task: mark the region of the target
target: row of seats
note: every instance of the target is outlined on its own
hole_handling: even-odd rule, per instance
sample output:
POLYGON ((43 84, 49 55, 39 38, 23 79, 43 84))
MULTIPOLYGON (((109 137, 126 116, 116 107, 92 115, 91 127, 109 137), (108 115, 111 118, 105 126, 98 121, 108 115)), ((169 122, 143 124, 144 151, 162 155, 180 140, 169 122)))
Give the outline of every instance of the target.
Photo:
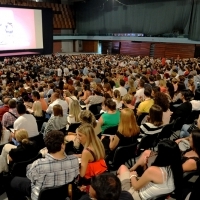
POLYGON ((10 0, 2 0, 0 3, 3 4, 7 4, 30 7, 37 7, 46 8, 50 8, 52 9, 54 13, 53 18, 53 27, 56 29, 74 29, 75 27, 75 23, 72 11, 69 5, 53 3, 45 2, 24 1, 10 0))

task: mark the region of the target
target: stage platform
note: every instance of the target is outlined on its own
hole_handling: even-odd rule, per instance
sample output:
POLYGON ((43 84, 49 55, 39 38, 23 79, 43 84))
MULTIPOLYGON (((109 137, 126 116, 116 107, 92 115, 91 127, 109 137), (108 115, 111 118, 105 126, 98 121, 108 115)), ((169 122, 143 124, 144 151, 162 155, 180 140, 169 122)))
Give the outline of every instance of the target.
POLYGON ((14 52, 0 53, 0 58, 10 57, 19 56, 19 57, 22 56, 27 56, 36 55, 40 55, 40 52, 31 52, 27 51, 29 52, 14 52))

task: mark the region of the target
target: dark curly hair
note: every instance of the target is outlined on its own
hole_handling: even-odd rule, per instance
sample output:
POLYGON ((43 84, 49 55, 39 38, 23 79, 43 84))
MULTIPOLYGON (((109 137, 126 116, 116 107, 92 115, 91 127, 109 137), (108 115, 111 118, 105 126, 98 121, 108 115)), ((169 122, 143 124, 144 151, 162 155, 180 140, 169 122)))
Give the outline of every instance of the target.
POLYGON ((169 103, 168 97, 166 96, 167 95, 161 92, 157 92, 154 97, 154 103, 158 105, 162 108, 163 112, 166 112, 169 108, 170 104, 169 103))
POLYGON ((51 131, 47 133, 44 139, 45 145, 47 147, 48 151, 48 153, 55 153, 60 151, 61 150, 61 146, 64 142, 64 135, 61 131, 57 131, 53 130, 55 131, 51 131))

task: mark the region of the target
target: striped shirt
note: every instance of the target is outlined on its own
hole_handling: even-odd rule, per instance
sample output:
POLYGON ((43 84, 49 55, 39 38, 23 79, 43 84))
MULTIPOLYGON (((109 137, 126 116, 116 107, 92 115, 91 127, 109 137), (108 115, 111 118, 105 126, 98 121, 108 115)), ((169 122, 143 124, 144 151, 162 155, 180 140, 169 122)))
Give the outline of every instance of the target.
POLYGON ((151 135, 160 133, 162 130, 163 126, 156 126, 151 123, 147 123, 149 122, 146 123, 141 125, 140 128, 140 133, 139 137, 141 138, 145 136, 146 135, 151 135))
POLYGON ((33 200, 37 200, 41 189, 49 187, 60 186, 71 182, 78 176, 79 172, 79 165, 78 158, 73 155, 67 156, 63 159, 60 160, 56 159, 49 154, 48 154, 44 157, 46 158, 39 159, 34 162, 27 167, 27 176, 31 181, 31 199, 33 200))

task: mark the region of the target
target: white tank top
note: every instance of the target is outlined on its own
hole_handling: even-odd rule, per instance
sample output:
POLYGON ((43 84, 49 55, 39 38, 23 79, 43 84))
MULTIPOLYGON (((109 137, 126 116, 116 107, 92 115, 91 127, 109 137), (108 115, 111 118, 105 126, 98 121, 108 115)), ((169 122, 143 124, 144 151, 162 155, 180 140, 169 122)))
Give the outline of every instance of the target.
POLYGON ((155 197, 162 194, 167 194, 173 192, 175 188, 174 184, 173 175, 171 169, 168 167, 159 167, 162 173, 163 181, 163 183, 162 184, 158 184, 151 182, 150 182, 144 187, 139 191, 139 194, 142 199, 143 200, 147 200, 147 199, 155 197), (169 172, 168 174, 167 170, 168 168, 169 172))

